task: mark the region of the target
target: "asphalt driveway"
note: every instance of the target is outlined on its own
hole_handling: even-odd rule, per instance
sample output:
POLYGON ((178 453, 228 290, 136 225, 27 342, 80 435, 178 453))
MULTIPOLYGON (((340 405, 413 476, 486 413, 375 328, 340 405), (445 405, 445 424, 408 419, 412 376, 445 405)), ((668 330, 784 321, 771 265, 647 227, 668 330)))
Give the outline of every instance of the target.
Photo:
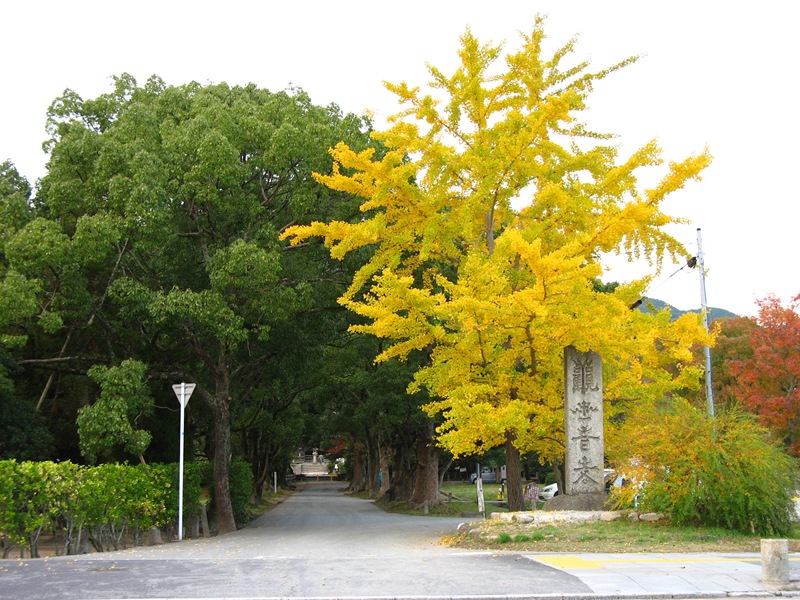
POLYGON ((308 484, 299 492, 243 529, 228 535, 110 553, 0 563, 0 598, 74 599, 139 598, 295 598, 481 596, 561 594, 572 595, 591 594, 591 590, 577 578, 560 569, 513 554, 453 550, 437 544, 441 535, 454 532, 462 519, 408 516, 385 513, 368 501, 344 496, 342 483, 322 482, 308 484))

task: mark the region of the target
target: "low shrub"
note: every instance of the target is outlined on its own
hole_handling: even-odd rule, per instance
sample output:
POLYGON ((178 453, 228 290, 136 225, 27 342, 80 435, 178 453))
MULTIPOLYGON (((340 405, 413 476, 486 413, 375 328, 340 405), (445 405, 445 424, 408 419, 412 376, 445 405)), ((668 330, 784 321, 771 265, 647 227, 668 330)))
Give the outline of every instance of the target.
POLYGON ((251 467, 249 463, 241 459, 237 459, 232 461, 230 468, 230 489, 233 512, 235 521, 239 527, 247 523, 250 517, 247 509, 248 509, 253 488, 253 476, 251 467))
POLYGON ((725 411, 712 418, 703 411, 677 399, 668 410, 641 413, 627 422, 609 454, 620 473, 635 484, 613 489, 613 493, 618 507, 637 506, 639 510, 665 513, 674 524, 710 526, 765 536, 785 536, 790 532, 794 509, 796 463, 784 450, 770 439, 767 431, 757 424, 753 415, 736 410, 725 411))
MULTIPOLYGON (((174 464, 160 465, 143 465, 105 464, 94 467, 86 467, 67 462, 36 462, 5 460, 0 462, 0 536, 4 539, 3 556, 7 557, 13 546, 27 547, 31 557, 38 557, 38 540, 44 530, 53 532, 58 554, 74 554, 83 551, 83 537, 98 551, 123 548, 131 535, 135 544, 140 543, 141 534, 155 527, 164 527, 177 521, 178 487, 178 466, 174 464)), ((184 515, 191 516, 198 513, 201 494, 199 465, 189 463, 184 466, 184 515)))

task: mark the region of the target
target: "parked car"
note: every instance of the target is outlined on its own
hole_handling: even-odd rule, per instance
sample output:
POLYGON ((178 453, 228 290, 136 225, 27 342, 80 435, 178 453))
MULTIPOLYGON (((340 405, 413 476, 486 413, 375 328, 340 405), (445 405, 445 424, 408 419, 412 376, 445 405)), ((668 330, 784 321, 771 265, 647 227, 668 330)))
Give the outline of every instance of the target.
POLYGON ((614 471, 610 469, 606 469, 604 476, 604 486, 606 492, 610 492, 612 488, 617 487, 621 487, 627 483, 625 479, 614 471))
MULTIPOLYGON (((604 469, 604 481, 605 489, 607 492, 613 487, 618 487, 624 484, 624 479, 616 474, 613 469, 604 469)), ((540 498, 544 500, 548 500, 559 494, 558 485, 557 483, 552 483, 540 489, 540 498)))
POLYGON ((540 489, 539 495, 541 499, 546 500, 550 500, 559 493, 557 483, 552 483, 540 489))
MULTIPOLYGON (((481 478, 484 483, 496 483, 496 471, 487 467, 481 468, 481 478)), ((477 473, 470 473, 470 483, 476 483, 477 477, 477 473)))

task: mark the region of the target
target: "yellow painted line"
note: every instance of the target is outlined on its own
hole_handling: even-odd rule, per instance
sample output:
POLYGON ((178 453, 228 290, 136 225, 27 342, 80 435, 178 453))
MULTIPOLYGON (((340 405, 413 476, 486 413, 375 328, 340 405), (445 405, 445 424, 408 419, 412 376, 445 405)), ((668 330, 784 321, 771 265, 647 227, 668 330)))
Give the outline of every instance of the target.
POLYGON ((645 559, 607 559, 602 562, 617 563, 693 563, 716 562, 740 562, 744 560, 751 560, 753 559, 740 558, 718 557, 695 557, 691 558, 667 558, 645 559))
MULTIPOLYGON (((693 563, 716 562, 747 562, 760 561, 761 559, 759 555, 748 557, 703 557, 681 558, 634 559, 605 559, 601 562, 610 563, 693 563)), ((800 561, 800 557, 789 557, 788 561, 800 561)))
POLYGON ((565 555, 547 555, 543 556, 534 556, 535 560, 558 568, 573 569, 580 568, 593 569, 604 569, 605 567, 600 563, 596 561, 591 561, 577 556, 565 555))
MULTIPOLYGON (((602 563, 688 563, 733 562, 747 562, 760 561, 760 556, 756 555, 751 557, 703 557, 653 558, 633 558, 619 559, 605 558, 597 560, 588 560, 582 557, 571 555, 531 555, 534 560, 559 568, 572 569, 584 568, 589 569, 601 569, 606 567, 602 563)), ((800 557, 789 557, 789 561, 800 561, 800 557)))

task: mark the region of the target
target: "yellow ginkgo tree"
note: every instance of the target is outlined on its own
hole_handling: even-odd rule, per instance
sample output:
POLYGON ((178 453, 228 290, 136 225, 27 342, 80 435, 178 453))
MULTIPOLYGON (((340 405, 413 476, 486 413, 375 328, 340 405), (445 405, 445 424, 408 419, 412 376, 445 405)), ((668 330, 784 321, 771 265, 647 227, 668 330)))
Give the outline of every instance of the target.
POLYGON ((379 360, 404 356, 413 351, 427 351, 428 363, 417 372, 411 390, 425 386, 435 400, 425 407, 429 415, 441 415, 438 442, 458 457, 505 445, 508 463, 509 509, 522 507, 519 453, 533 450, 551 458, 563 453, 563 350, 567 346, 599 352, 605 362, 607 415, 626 408, 626 400, 649 401, 697 384, 698 374, 692 364, 691 346, 709 341, 698 317, 690 315, 672 322, 667 314, 647 314, 630 307, 644 293, 649 277, 613 286, 602 286, 603 256, 614 253, 649 261, 652 276, 658 273, 665 259, 686 260, 686 250, 664 228, 680 220, 661 212, 664 198, 698 176, 712 159, 706 151, 662 168, 662 179, 651 189, 640 190, 636 180, 640 168, 662 166, 661 151, 653 141, 622 161, 607 135, 593 133, 577 119, 595 82, 636 60, 629 59, 603 71, 589 73, 586 61, 565 66, 573 56, 574 39, 548 58, 543 57, 544 24, 540 18, 517 51, 503 55, 503 46, 483 45, 468 31, 461 39, 460 65, 450 77, 432 66, 429 93, 404 83, 387 86, 407 108, 392 119, 390 129, 374 134, 388 149, 379 159, 372 150, 357 153, 342 143, 331 150, 336 165, 332 174, 315 176, 329 187, 364 197, 359 220, 294 226, 284 233, 294 243, 320 235, 336 259, 362 247, 373 252, 339 302, 363 318, 355 330, 391 341, 379 360))

